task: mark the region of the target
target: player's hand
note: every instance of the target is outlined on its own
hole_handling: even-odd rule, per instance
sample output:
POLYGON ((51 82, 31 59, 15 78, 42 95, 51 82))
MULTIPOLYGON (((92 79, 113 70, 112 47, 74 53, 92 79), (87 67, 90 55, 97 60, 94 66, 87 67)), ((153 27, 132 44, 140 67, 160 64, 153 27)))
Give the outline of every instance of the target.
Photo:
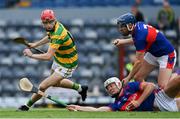
POLYGON ((65 108, 68 109, 70 111, 79 111, 77 110, 81 107, 77 105, 69 105, 65 108))
POLYGON ((24 56, 26 56, 31 57, 33 54, 30 49, 26 48, 23 52, 24 56))
POLYGON ((124 86, 128 84, 127 83, 130 81, 129 77, 126 77, 123 79, 122 80, 124 86))
POLYGON ((29 48, 33 48, 37 47, 37 44, 35 43, 28 43, 29 47, 28 45, 29 48))
POLYGON ((119 39, 115 39, 112 43, 113 45, 117 46, 119 42, 119 39))
POLYGON ((123 45, 123 42, 122 44, 121 39, 115 39, 112 43, 113 45, 118 46, 123 45))
POLYGON ((132 100, 127 106, 126 111, 129 111, 134 109, 140 106, 140 103, 138 101, 134 100, 132 100))

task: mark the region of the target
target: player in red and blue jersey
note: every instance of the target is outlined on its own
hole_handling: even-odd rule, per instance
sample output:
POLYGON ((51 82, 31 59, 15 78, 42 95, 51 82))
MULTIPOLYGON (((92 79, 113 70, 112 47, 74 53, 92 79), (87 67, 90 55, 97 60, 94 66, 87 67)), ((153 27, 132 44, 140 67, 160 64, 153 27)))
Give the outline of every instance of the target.
MULTIPOLYGON (((117 96, 114 103, 110 104, 109 107, 114 111, 124 111, 128 110, 129 111, 133 109, 131 109, 128 107, 132 100, 136 100, 141 96, 143 91, 143 86, 141 86, 145 84, 138 82, 131 82, 127 84, 123 89, 122 94, 119 95, 121 96, 117 96)), ((142 111, 153 111, 153 104, 155 96, 154 93, 151 93, 143 102, 140 106, 134 109, 133 110, 142 111)), ((153 86, 149 86, 150 88, 153 86)), ((152 89, 154 89, 153 87, 152 89)))
POLYGON ((113 44, 117 46, 123 45, 126 44, 134 44, 136 51, 137 62, 135 64, 133 70, 129 74, 124 80, 127 82, 131 79, 133 78, 137 81, 143 81, 149 74, 152 71, 158 66, 159 68, 158 85, 162 88, 163 88, 167 85, 168 81, 171 77, 172 71, 176 62, 176 53, 174 48, 172 45, 164 35, 164 34, 159 31, 155 28, 142 22, 138 22, 136 23, 135 17, 130 13, 126 13, 118 18, 117 21, 118 26, 120 33, 124 36, 126 36, 131 35, 132 37, 128 39, 118 39, 114 40, 113 44))
POLYGON ((123 84, 118 78, 114 77, 108 79, 104 82, 104 86, 106 90, 111 97, 115 98, 115 101, 111 104, 107 106, 103 106, 98 108, 87 106, 71 105, 67 106, 67 109, 71 111, 152 111, 155 109, 161 111, 180 111, 180 98, 175 98, 175 97, 180 90, 180 77, 179 75, 175 77, 174 78, 174 79, 170 81, 164 89, 156 89, 155 85, 153 83, 145 82, 131 82, 124 86, 123 84))

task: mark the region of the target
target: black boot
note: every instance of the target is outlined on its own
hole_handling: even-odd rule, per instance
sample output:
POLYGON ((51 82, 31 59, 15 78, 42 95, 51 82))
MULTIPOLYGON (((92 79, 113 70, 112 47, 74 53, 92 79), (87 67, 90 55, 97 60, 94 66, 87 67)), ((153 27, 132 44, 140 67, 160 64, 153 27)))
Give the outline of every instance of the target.
POLYGON ((81 86, 82 90, 82 91, 78 93, 81 95, 82 99, 82 101, 86 101, 85 100, 87 96, 87 94, 88 86, 81 86))
POLYGON ((17 110, 18 111, 28 111, 29 109, 29 107, 25 105, 21 105, 17 110))

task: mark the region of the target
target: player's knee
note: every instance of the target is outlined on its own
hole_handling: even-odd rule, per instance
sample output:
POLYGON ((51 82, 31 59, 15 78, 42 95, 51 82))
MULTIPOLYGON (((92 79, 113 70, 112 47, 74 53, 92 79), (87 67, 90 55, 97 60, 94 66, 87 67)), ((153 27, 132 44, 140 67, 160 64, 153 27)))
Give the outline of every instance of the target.
POLYGON ((178 83, 180 86, 180 75, 177 75, 173 80, 177 81, 175 82, 178 83))
POLYGON ((165 83, 161 84, 160 83, 158 84, 159 88, 164 89, 167 84, 163 84, 165 83))
POLYGON ((175 84, 179 87, 180 87, 180 75, 178 75, 170 80, 172 81, 170 82, 174 82, 172 83, 175 84))
POLYGON ((45 85, 40 85, 39 88, 39 90, 44 92, 47 88, 45 85))

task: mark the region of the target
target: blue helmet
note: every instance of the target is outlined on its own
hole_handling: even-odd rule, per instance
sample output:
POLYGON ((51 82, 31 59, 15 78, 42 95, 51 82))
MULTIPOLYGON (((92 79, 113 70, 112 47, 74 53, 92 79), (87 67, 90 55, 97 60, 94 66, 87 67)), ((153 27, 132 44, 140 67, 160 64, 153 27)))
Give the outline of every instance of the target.
POLYGON ((121 15, 117 20, 117 24, 121 26, 121 25, 125 25, 130 23, 135 24, 136 23, 136 19, 134 15, 130 13, 128 13, 121 15))

